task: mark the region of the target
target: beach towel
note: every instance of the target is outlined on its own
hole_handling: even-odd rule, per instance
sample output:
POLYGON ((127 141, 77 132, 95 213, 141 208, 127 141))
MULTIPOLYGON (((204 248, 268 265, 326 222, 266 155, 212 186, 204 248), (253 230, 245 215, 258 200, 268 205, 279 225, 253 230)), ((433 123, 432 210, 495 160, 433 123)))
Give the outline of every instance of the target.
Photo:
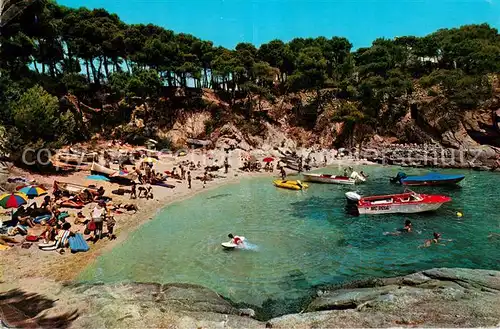
POLYGON ((76 233, 75 236, 70 237, 69 240, 69 245, 72 253, 82 252, 86 252, 90 249, 82 234, 80 233, 76 233))

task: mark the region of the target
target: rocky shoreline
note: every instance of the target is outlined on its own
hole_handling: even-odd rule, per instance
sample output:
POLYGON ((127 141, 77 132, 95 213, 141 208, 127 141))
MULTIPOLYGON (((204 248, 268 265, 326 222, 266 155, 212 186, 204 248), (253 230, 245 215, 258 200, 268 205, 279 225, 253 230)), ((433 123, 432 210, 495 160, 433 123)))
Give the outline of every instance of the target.
POLYGON ((438 146, 423 144, 415 145, 400 145, 384 146, 362 149, 359 156, 372 162, 385 165, 393 165, 405 167, 421 167, 444 168, 467 169, 486 171, 498 171, 500 168, 500 150, 496 148, 488 146, 473 148, 462 149, 446 148, 438 146))
POLYGON ((276 328, 391 327, 491 327, 500 325, 500 271, 453 268, 437 268, 399 277, 356 282, 337 287, 328 287, 317 290, 316 296, 306 306, 303 313, 291 314, 263 321, 255 319, 256 313, 251 309, 242 309, 213 291, 197 285, 183 284, 132 283, 124 284, 61 284, 47 281, 30 286, 41 295, 31 294, 27 284, 26 291, 12 291, 0 294, 0 314, 4 315, 3 322, 8 325, 19 326, 23 324, 7 308, 17 307, 20 311, 31 315, 32 319, 23 319, 44 328, 54 327, 56 323, 61 327, 86 328, 135 328, 140 327, 173 328, 276 328), (37 310, 33 309, 34 298, 40 300, 37 310), (29 301, 23 306, 22 299, 27 297, 29 301), (30 313, 23 309, 32 307, 30 313))

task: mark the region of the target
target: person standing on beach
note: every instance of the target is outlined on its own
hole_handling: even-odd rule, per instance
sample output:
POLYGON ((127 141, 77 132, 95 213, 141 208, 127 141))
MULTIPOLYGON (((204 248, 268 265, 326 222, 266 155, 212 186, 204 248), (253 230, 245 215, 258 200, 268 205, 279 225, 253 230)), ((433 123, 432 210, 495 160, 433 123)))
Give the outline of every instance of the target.
POLYGON ((225 174, 228 174, 229 162, 228 164, 228 159, 227 156, 224 162, 225 174))
POLYGON ((134 181, 131 189, 130 199, 136 199, 137 197, 136 184, 134 181))
POLYGON ((183 166, 181 164, 179 167, 181 175, 181 180, 184 180, 185 178, 185 170, 183 166))
POLYGON ((283 167, 280 167, 280 173, 283 181, 284 179, 285 181, 286 175, 286 173, 283 167))
POLYGON ((206 171, 204 172, 203 181, 203 188, 205 188, 207 180, 208 180, 208 172, 206 171))
POLYGON ((188 188, 191 189, 191 173, 192 172, 188 171, 187 176, 188 184, 188 188))

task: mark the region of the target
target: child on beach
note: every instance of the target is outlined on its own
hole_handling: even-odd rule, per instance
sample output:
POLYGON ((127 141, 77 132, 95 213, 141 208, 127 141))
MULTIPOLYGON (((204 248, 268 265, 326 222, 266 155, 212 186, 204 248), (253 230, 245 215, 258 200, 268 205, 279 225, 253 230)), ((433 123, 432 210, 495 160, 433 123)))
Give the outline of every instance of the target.
POLYGON ((191 172, 189 171, 188 170, 187 176, 188 184, 188 188, 191 189, 191 180, 192 180, 191 176, 191 172))

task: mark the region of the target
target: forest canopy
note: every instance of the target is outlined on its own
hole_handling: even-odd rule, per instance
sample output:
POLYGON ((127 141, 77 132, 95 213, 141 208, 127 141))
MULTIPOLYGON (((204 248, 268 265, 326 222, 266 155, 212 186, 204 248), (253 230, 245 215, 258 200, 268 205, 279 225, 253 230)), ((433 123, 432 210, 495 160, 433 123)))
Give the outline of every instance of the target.
POLYGON ((500 71, 500 37, 497 30, 486 24, 439 30, 424 37, 409 36, 375 40, 371 47, 354 50, 350 41, 342 37, 296 38, 288 42, 273 40, 258 47, 249 43, 240 43, 233 49, 216 46, 209 40, 202 40, 192 35, 174 32, 152 24, 125 24, 118 16, 103 9, 67 8, 49 0, 27 1, 7 0, 4 5, 0 28, 0 123, 14 136, 18 147, 41 140, 56 143, 69 142, 88 137, 82 129, 62 129, 49 138, 43 125, 50 121, 50 129, 55 129, 55 123, 76 126, 79 118, 56 100, 67 94, 75 95, 78 99, 102 108, 105 103, 132 97, 146 102, 161 98, 165 88, 208 88, 225 93, 233 105, 239 99, 245 103, 246 115, 251 116, 255 97, 270 100, 292 93, 307 91, 316 95, 314 110, 302 113, 305 121, 314 120, 321 112, 326 98, 335 98, 343 102, 342 111, 331 117, 332 121, 345 121, 352 125, 360 122, 388 128, 401 116, 401 99, 408 99, 417 85, 431 93, 436 86, 449 98, 451 111, 458 113, 473 108, 492 94, 488 75, 500 71), (26 122, 35 116, 42 118, 36 122, 26 122), (33 136, 24 137, 28 126, 33 136))

